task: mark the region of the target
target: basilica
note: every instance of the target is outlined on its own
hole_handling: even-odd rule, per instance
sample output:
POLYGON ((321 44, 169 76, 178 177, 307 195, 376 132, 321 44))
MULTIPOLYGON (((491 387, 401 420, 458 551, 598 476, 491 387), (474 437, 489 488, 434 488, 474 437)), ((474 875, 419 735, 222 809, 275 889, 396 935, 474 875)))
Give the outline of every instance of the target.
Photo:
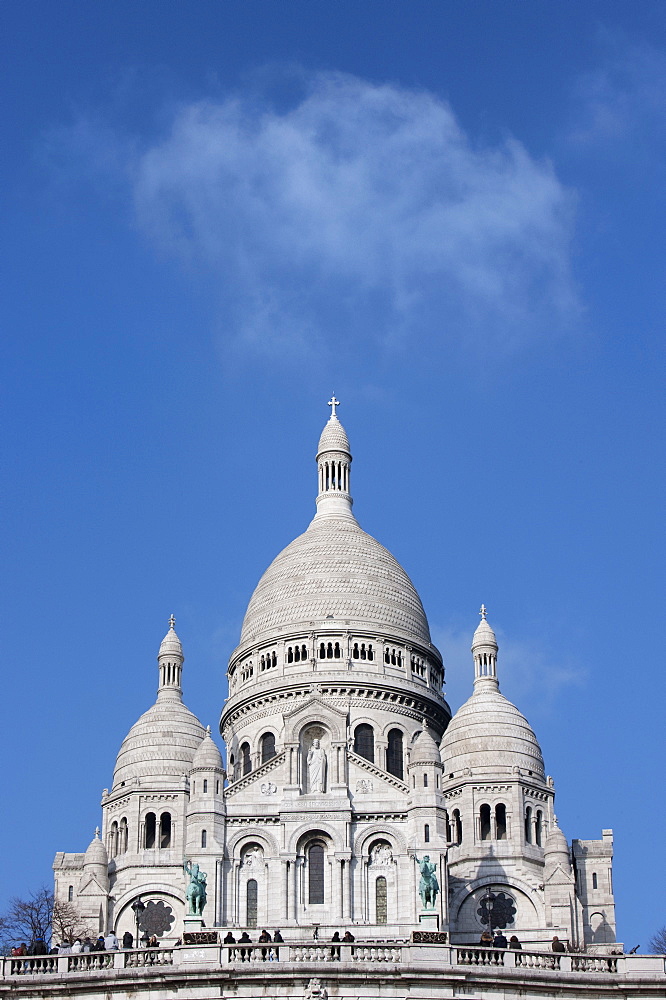
POLYGON ((406 940, 415 933, 460 946, 477 944, 484 930, 517 936, 525 949, 549 948, 555 935, 572 951, 602 954, 614 951, 615 921, 612 882, 613 831, 603 829, 601 840, 568 842, 555 817, 555 781, 546 773, 538 739, 523 714, 501 694, 499 646, 483 605, 471 642, 469 699, 453 714, 443 695, 444 671, 441 653, 432 643, 425 611, 410 578, 388 550, 361 528, 352 510, 350 445, 333 400, 317 449, 316 512, 307 529, 275 558, 255 587, 228 668, 229 693, 219 719, 225 758, 210 734, 184 704, 184 653, 173 616, 159 650, 157 700, 132 727, 120 746, 110 788, 103 791, 101 826, 85 853, 57 853, 54 864, 56 898, 74 905, 82 921, 96 933, 154 935, 163 947, 217 928, 248 933, 279 928, 284 939, 329 939, 337 929, 369 941, 406 940), (193 869, 201 889, 199 906, 192 905, 193 869))

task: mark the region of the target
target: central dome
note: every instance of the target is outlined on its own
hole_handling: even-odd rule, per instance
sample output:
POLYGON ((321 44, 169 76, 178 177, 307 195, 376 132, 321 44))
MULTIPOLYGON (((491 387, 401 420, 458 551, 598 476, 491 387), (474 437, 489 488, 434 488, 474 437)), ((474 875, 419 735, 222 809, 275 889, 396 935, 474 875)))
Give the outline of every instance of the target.
POLYGON ((295 631, 309 628, 310 623, 330 618, 361 623, 372 630, 403 633, 422 643, 430 644, 429 627, 421 601, 408 575, 389 551, 360 527, 353 517, 347 516, 315 517, 308 529, 285 548, 273 561, 260 580, 249 603, 241 631, 241 645, 284 630, 295 631))

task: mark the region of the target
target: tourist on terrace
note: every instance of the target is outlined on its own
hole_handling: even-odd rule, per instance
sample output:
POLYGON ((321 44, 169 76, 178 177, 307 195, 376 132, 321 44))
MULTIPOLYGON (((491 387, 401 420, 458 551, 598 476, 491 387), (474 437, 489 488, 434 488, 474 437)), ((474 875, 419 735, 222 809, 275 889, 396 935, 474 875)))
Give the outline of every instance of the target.
POLYGON ((515 950, 522 950, 522 946, 519 940, 516 935, 512 935, 509 941, 509 948, 515 950))
POLYGON ((493 947, 498 948, 506 949, 508 946, 508 942, 505 936, 499 928, 495 933, 493 940, 493 947))
POLYGON ((490 931, 486 930, 482 932, 479 942, 479 945, 485 947, 491 947, 493 943, 493 937, 490 931))
POLYGON ((551 948, 553 952, 562 953, 566 951, 564 943, 560 941, 558 937, 554 936, 552 940, 551 948))
POLYGON ((224 938, 223 943, 226 944, 235 944, 235 938, 231 930, 229 930, 224 938))
POLYGON ((118 939, 113 930, 110 930, 104 938, 105 950, 110 951, 119 949, 119 943, 118 939))
POLYGON ((124 932, 122 939, 122 949, 131 949, 133 946, 133 934, 128 930, 124 932))
POLYGON ((343 934, 342 943, 350 944, 354 942, 355 938, 353 934, 348 930, 343 934))

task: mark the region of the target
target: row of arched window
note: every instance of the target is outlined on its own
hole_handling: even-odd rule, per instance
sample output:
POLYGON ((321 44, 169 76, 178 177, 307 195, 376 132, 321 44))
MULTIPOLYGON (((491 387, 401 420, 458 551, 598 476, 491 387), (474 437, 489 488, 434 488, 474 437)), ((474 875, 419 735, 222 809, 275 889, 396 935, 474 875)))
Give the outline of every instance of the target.
MULTIPOLYGON (((239 758, 237 762, 235 754, 230 754, 229 762, 234 781, 240 777, 249 774, 253 770, 251 745, 246 741, 239 747, 239 758)), ((262 736, 259 742, 259 765, 263 764, 276 756, 276 750, 275 735, 271 732, 266 732, 262 736)))
POLYGON ((402 666, 403 659, 402 652, 393 647, 386 646, 384 650, 384 660, 385 664, 402 666))
POLYGON ((308 660, 308 652, 306 644, 291 646, 287 647, 287 663, 304 661, 308 660))
POLYGON ((543 814, 541 809, 533 811, 532 806, 527 806, 524 819, 525 831, 525 843, 532 844, 541 847, 543 838, 543 814))
POLYGON ((153 812, 149 812, 144 816, 143 847, 146 849, 162 849, 171 847, 172 831, 171 813, 167 812, 163 812, 159 817, 153 812))
MULTIPOLYGON (((403 755, 403 732, 398 729, 391 729, 387 737, 386 760, 386 770, 403 781, 404 770, 403 755)), ((371 762, 375 763, 374 729, 369 723, 361 723, 354 728, 354 752, 358 755, 371 762)))
POLYGON ((502 802, 495 805, 494 816, 494 823, 491 813, 491 809, 490 805, 486 804, 481 805, 479 815, 479 833, 481 841, 490 840, 507 840, 507 832, 506 807, 502 802))
POLYGON ((425 678, 426 674, 426 663, 421 657, 413 656, 411 658, 411 672, 417 676, 425 678))
POLYGON ((277 665, 277 652, 274 650, 266 654, 262 654, 260 658, 260 670, 264 671, 277 665))
POLYGON ((349 488, 349 468, 347 462, 325 462, 320 464, 319 469, 319 485, 320 493, 330 490, 338 490, 344 492, 348 492, 349 488))
POLYGON ((128 823, 125 816, 119 822, 114 820, 111 824, 108 839, 108 851, 109 859, 128 852, 128 823))

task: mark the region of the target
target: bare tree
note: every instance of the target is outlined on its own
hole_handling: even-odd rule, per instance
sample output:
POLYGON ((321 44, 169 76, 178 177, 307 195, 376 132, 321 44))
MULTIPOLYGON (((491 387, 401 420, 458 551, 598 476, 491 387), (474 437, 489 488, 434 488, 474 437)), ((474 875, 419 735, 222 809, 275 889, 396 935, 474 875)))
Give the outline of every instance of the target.
POLYGON ((52 892, 44 886, 25 899, 15 897, 11 899, 7 912, 0 917, 0 940, 2 950, 6 952, 11 945, 25 942, 28 946, 41 938, 49 946, 52 932, 57 941, 70 940, 94 934, 82 921, 76 908, 72 903, 55 900, 52 892))
POLYGON ((29 944, 41 938, 48 944, 50 940, 53 915, 53 893, 43 886, 25 899, 14 897, 10 900, 9 907, 2 919, 4 937, 13 939, 15 943, 25 942, 29 944))
POLYGON ((652 953, 659 954, 666 954, 666 926, 664 926, 651 938, 649 946, 652 953))

